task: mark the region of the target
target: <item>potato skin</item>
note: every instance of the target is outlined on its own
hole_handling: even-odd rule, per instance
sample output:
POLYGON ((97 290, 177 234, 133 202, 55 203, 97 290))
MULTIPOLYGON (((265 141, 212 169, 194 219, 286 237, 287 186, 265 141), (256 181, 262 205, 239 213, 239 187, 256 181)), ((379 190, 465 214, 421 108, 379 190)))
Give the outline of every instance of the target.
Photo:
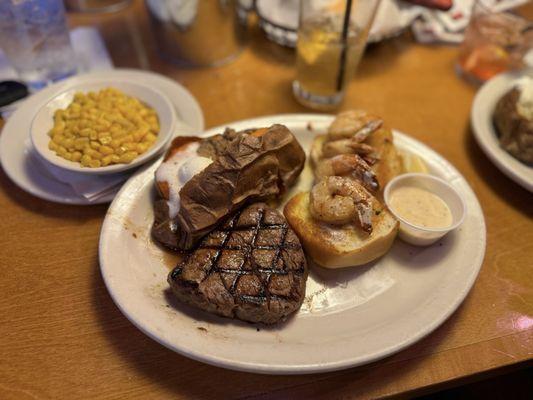
POLYGON ((519 90, 515 88, 504 95, 497 103, 493 116, 494 124, 496 126, 501 146, 512 155, 519 160, 529 165, 533 165, 533 121, 529 121, 518 113, 516 105, 520 95, 519 90))

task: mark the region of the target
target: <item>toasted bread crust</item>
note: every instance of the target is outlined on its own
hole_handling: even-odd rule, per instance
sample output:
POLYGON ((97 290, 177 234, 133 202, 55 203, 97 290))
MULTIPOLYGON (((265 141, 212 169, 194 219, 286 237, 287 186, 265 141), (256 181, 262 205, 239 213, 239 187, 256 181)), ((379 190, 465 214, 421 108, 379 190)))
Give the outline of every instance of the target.
POLYGON ((372 234, 368 235, 355 225, 348 225, 341 227, 334 227, 320 222, 311 217, 309 210, 309 192, 302 192, 291 198, 284 208, 284 214, 287 220, 300 239, 307 253, 318 264, 327 268, 337 268, 362 265, 380 257, 389 250, 397 234, 399 223, 385 207, 373 219, 374 228, 372 234))
MULTIPOLYGON (((393 143, 393 138, 392 131, 387 128, 381 128, 370 135, 366 142, 366 143, 374 148, 379 156, 379 161, 372 167, 378 179, 381 188, 380 192, 381 194, 387 183, 395 177, 403 173, 403 164, 402 159, 393 143)), ((377 197, 382 200, 380 196, 377 197)))

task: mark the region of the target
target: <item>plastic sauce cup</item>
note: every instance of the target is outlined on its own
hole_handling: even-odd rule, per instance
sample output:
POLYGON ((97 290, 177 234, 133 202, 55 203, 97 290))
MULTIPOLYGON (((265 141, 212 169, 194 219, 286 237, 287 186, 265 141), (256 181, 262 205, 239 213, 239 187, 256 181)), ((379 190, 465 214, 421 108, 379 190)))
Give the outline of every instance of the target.
POLYGON ((429 246, 449 232, 460 226, 463 222, 466 214, 466 206, 463 199, 456 189, 444 180, 428 174, 418 173, 408 173, 396 177, 387 184, 384 191, 384 200, 391 213, 400 221, 399 234, 400 239, 408 243, 419 246, 429 246), (390 200, 395 190, 405 186, 421 188, 433 193, 444 201, 448 207, 452 215, 452 224, 443 228, 433 228, 423 227, 415 224, 398 215, 391 205, 390 200))

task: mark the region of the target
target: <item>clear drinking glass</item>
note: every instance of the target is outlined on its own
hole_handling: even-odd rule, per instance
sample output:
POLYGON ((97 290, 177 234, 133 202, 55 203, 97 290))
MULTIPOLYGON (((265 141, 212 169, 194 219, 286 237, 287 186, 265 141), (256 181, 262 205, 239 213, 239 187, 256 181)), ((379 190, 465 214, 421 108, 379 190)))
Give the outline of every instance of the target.
POLYGON ((526 53, 533 48, 533 23, 510 12, 498 11, 493 1, 489 2, 485 0, 476 0, 473 6, 471 19, 466 31, 464 40, 459 51, 458 65, 460 72, 468 78, 482 82, 503 71, 520 68, 524 66, 523 58, 526 53))
POLYGON ((344 96, 346 86, 355 71, 364 51, 370 27, 380 0, 302 0, 300 4, 300 11, 297 47, 296 78, 293 84, 293 92, 297 100, 304 105, 318 110, 329 110, 339 106, 344 96))
POLYGON ((75 73, 77 69, 76 58, 70 42, 69 32, 66 23, 64 6, 62 0, 0 0, 0 46, 13 66, 17 71, 20 77, 24 81, 33 89, 39 89, 54 81, 67 77, 75 73))

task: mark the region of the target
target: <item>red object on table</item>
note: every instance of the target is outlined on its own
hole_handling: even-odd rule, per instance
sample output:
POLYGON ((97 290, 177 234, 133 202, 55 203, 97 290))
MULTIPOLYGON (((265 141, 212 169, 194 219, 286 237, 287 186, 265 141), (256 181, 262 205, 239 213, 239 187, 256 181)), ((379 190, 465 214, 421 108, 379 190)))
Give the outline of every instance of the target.
POLYGON ((429 8, 433 8, 445 11, 450 9, 451 8, 453 4, 453 0, 403 0, 410 3, 423 6, 429 8))

